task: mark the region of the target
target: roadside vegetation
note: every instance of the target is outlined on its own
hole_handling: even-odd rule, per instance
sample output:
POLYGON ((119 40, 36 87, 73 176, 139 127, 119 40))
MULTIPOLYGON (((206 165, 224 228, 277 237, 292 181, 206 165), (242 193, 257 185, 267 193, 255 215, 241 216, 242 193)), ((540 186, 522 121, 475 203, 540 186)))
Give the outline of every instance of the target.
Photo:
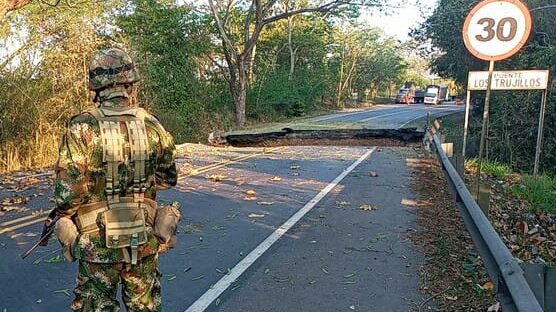
MULTIPOLYGON (((488 154, 490 159, 506 165, 516 172, 531 172, 533 167, 541 96, 541 92, 513 91, 496 91, 492 93, 490 112, 488 154)), ((488 62, 479 60, 470 54, 465 47, 461 33, 466 16, 478 1, 471 0, 440 0, 433 13, 421 26, 413 30, 414 46, 422 56, 429 59, 432 71, 445 78, 453 79, 462 86, 466 86, 468 71, 487 70, 488 62)), ((530 40, 520 53, 507 60, 496 62, 495 70, 538 69, 550 69, 552 77, 556 72, 556 13, 553 0, 524 0, 531 12, 534 27, 530 40)), ((556 109, 547 109, 544 132, 543 153, 541 159, 541 171, 551 174, 556 174, 556 109)), ((472 137, 480 135, 484 92, 473 92, 471 102, 476 103, 470 129, 472 137)), ((548 108, 556 101, 556 84, 552 83, 548 99, 548 108)))
MULTIPOLYGON (((527 262, 535 261, 556 264, 556 178, 549 173, 545 173, 536 178, 526 172, 519 172, 499 160, 483 159, 481 169, 481 181, 490 187, 490 206, 488 212, 488 217, 496 230, 517 259, 527 262)), ((462 116, 453 115, 443 118, 440 132, 444 135, 456 137, 462 133, 461 123, 457 122, 462 116)), ((470 158, 465 160, 465 180, 471 190, 474 183, 478 162, 476 158, 470 158)), ((489 157, 495 156, 490 153, 489 157)))
MULTIPOLYGON (((423 79, 411 66, 406 47, 393 38, 386 37, 378 29, 359 24, 357 20, 361 8, 338 0, 325 7, 315 7, 313 2, 282 0, 263 10, 262 14, 253 15, 253 9, 265 2, 255 1, 236 2, 212 1, 213 9, 203 3, 163 0, 112 0, 95 2, 71 1, 56 1, 54 6, 42 1, 19 1, 17 7, 1 7, 0 15, 7 14, 0 22, 0 127, 0 172, 49 165, 55 160, 60 135, 68 118, 91 105, 91 95, 87 88, 87 67, 90 56, 103 46, 120 46, 131 53, 142 77, 137 99, 161 118, 179 142, 204 141, 209 132, 309 115, 317 111, 339 109, 359 101, 371 101, 375 98, 394 95, 399 85, 407 79, 423 79)), ((364 1, 368 7, 384 5, 381 1, 364 1)))

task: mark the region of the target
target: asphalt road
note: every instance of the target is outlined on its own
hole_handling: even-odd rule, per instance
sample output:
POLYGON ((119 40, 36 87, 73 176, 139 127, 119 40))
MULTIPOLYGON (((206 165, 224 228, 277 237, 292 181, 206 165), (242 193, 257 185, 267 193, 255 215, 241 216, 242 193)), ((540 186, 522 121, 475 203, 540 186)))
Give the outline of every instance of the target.
POLYGON ((463 111, 464 105, 453 105, 449 104, 435 105, 413 104, 409 105, 400 104, 398 105, 378 105, 368 110, 361 111, 320 116, 309 120, 309 122, 324 124, 332 124, 345 123, 354 124, 354 126, 359 128, 380 129, 393 129, 404 128, 414 121, 421 120, 425 123, 429 111, 433 119, 445 115, 463 111))
MULTIPOLYGON (((220 167, 190 176, 183 176, 176 190, 160 192, 160 202, 182 201, 184 217, 181 223, 180 242, 177 248, 161 257, 165 311, 337 311, 409 311, 423 299, 418 290, 418 268, 423 259, 419 251, 406 240, 406 233, 416 230, 415 215, 411 208, 401 203, 413 197, 409 185, 405 150, 363 147, 285 147, 263 153, 262 149, 213 149, 207 152, 211 159, 197 162, 212 166, 224 162, 220 167), (229 161, 246 155, 252 157, 236 162, 229 161), (375 177, 370 175, 371 170, 379 174, 375 177)), ((37 238, 40 228, 39 224, 0 234, 0 308, 9 311, 65 311, 69 305, 77 267, 75 263, 60 262, 57 242, 53 242, 23 262, 18 255, 37 238)), ((29 210, 5 212, 0 218, 1 224, 46 207, 51 194, 49 177, 38 177, 39 182, 22 178, 19 184, 11 184, 4 179, 2 194, 4 199, 14 198, 13 190, 27 189, 17 194, 41 194, 24 205, 29 210)))
POLYGON ((375 105, 369 108, 324 115, 316 117, 296 119, 290 121, 278 123, 274 123, 262 128, 241 130, 229 132, 228 134, 240 134, 272 132, 280 131, 284 128, 290 128, 296 130, 322 130, 345 129, 388 129, 411 128, 423 128, 426 124, 429 112, 432 118, 436 118, 447 115, 464 111, 464 105, 447 104, 442 105, 406 104, 375 105))
MULTIPOLYGON (((423 261, 423 253, 407 240, 407 233, 417 230, 416 215, 410 205, 416 197, 411 190, 407 160, 418 154, 411 148, 345 147, 285 147, 269 149, 253 148, 214 148, 190 143, 184 147, 179 161, 182 173, 176 189, 159 192, 158 202, 167 203, 177 200, 182 203, 183 218, 180 225, 179 244, 174 250, 161 256, 160 269, 163 274, 163 311, 412 311, 425 299, 419 291, 419 268, 423 261)), ((39 237, 43 217, 52 205, 52 181, 50 175, 0 176, 0 311, 68 311, 78 265, 61 260, 58 243, 54 240, 24 261, 18 256, 39 237)), ((371 110, 316 117, 312 122, 325 124, 339 122, 402 127, 434 110, 435 114, 446 114, 462 109, 456 106, 428 107, 417 105, 388 105, 371 110)))

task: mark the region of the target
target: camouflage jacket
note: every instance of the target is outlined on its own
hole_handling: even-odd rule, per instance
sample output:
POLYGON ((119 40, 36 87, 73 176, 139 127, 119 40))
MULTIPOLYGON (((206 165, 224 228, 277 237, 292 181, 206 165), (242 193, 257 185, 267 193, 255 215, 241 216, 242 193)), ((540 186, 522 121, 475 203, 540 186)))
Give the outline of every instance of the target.
MULTIPOLYGON (((56 177, 54 195, 58 214, 69 216, 74 218, 81 205, 104 201, 106 200, 105 187, 105 171, 102 160, 103 150, 101 140, 99 122, 90 114, 85 112, 73 117, 69 122, 59 150, 59 156, 55 171, 56 177)), ((167 188, 176 184, 177 176, 175 161, 175 147, 172 136, 166 131, 156 117, 148 114, 145 120, 149 146, 149 153, 146 165, 147 189, 144 197, 156 200, 156 190, 167 188)), ((88 234, 80 234, 73 250, 74 257, 88 262, 103 263, 114 263, 123 261, 122 249, 107 249, 103 232, 88 234)), ((133 167, 128 163, 124 163, 119 166, 121 196, 132 196, 125 193, 128 188, 133 185, 133 167)), ((158 241, 152 234, 152 229, 148 228, 148 241, 139 247, 138 253, 140 258, 156 253, 158 249, 158 241)), ((123 98, 117 98, 101 103, 105 107, 115 107, 124 105, 127 100, 123 98)))

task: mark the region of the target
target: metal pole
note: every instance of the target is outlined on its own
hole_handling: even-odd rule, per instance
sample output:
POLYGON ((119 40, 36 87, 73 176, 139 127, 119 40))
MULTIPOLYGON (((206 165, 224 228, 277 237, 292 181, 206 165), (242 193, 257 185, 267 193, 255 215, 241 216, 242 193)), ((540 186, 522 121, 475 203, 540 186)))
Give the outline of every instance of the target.
POLYGON ((494 61, 491 60, 489 63, 489 69, 487 87, 485 100, 484 107, 482 128, 481 135, 479 152, 478 159, 478 164, 476 176, 476 180, 477 186, 476 190, 477 198, 479 198, 480 184, 480 177, 482 162, 482 160, 484 149, 487 129, 488 127, 490 97, 492 82, 492 77, 494 69, 494 61))
POLYGON ((463 161, 465 161, 466 153, 466 148, 468 131, 469 121, 470 98, 471 92, 472 91, 468 90, 467 91, 465 107, 465 118, 464 125, 463 142, 462 151, 463 161))
POLYGON ((545 89, 542 96, 541 101, 538 130, 536 146, 535 159, 534 166, 533 175, 535 179, 538 177, 538 171, 539 167, 540 157, 542 146, 543 133, 544 121, 545 112, 546 110, 547 90, 545 89))

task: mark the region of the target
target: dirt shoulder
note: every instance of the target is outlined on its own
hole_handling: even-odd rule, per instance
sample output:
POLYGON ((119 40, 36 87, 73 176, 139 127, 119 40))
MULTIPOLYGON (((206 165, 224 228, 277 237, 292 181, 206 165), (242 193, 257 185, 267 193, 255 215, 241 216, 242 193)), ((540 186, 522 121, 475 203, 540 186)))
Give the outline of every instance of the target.
POLYGON ((429 155, 421 155, 421 157, 412 160, 411 164, 413 181, 412 188, 419 197, 416 206, 419 216, 420 230, 409 237, 414 243, 422 248, 426 256, 426 260, 421 270, 421 290, 428 295, 429 301, 421 304, 418 311, 486 311, 497 302, 494 291, 494 286, 490 281, 459 212, 456 208, 453 196, 449 192, 446 180, 436 159, 429 155))

